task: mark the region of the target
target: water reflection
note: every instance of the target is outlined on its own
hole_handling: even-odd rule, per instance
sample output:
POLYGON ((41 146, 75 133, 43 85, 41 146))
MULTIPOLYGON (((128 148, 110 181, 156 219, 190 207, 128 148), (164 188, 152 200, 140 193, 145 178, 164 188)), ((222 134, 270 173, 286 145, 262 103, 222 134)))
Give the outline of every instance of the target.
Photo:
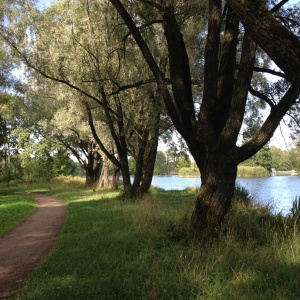
MULTIPOLYGON (((254 178, 238 178, 237 183, 242 187, 246 188, 251 194, 255 200, 263 204, 269 204, 273 207, 273 211, 276 213, 280 212, 284 215, 288 213, 296 196, 300 196, 300 176, 270 176, 272 177, 254 178)), ((177 176, 153 176, 152 185, 167 190, 181 190, 190 187, 200 187, 201 181, 199 178, 180 178, 177 176)))

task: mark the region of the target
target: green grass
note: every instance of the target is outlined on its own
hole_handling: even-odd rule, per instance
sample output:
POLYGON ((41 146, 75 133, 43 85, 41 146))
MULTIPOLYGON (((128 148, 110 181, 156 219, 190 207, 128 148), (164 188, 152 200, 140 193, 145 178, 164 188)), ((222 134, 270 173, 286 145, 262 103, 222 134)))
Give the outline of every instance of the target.
POLYGON ((59 190, 52 188, 48 192, 64 200, 68 205, 68 218, 55 247, 51 253, 33 273, 25 287, 16 295, 16 299, 143 299, 284 299, 299 299, 300 295, 299 285, 300 281, 300 237, 293 234, 292 220, 270 214, 267 209, 253 206, 246 207, 241 200, 235 203, 218 240, 203 241, 187 238, 187 226, 194 204, 195 190, 175 191, 152 190, 150 195, 137 202, 121 201, 116 192, 102 191, 93 192, 85 189, 59 190))
POLYGON ((2 189, 0 191, 0 235, 9 231, 17 226, 23 219, 34 211, 38 207, 35 201, 29 197, 25 195, 19 194, 11 194, 11 191, 2 189))

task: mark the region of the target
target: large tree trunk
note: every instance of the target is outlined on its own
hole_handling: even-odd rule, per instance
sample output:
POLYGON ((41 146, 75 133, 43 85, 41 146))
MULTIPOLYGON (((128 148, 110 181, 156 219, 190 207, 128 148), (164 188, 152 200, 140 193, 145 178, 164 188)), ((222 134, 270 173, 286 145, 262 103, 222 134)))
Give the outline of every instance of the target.
POLYGON ((210 158, 208 155, 207 161, 199 163, 203 165, 201 173, 201 186, 196 202, 191 221, 193 230, 204 233, 210 234, 216 232, 216 229, 220 227, 226 215, 230 208, 235 186, 235 182, 237 173, 237 165, 229 166, 223 163, 224 161, 212 154, 210 158))

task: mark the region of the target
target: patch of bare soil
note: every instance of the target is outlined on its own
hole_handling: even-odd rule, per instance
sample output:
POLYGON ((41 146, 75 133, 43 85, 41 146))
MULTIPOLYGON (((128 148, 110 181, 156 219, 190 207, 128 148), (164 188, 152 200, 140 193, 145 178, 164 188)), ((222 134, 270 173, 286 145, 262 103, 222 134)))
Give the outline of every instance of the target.
POLYGON ((22 222, 18 227, 0 237, 0 299, 6 298, 12 296, 24 283, 27 279, 30 273, 49 252, 54 245, 56 237, 65 220, 67 209, 66 205, 61 201, 53 197, 40 194, 29 194, 29 196, 35 199, 39 205, 35 212, 25 219, 22 222))

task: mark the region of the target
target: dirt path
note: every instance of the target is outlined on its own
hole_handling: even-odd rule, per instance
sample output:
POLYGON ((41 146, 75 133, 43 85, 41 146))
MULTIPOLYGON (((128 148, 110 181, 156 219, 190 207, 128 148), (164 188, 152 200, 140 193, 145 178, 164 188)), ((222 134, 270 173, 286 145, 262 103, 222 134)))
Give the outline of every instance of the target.
POLYGON ((35 199, 39 205, 35 212, 25 219, 22 222, 18 227, 6 234, 0 236, 0 299, 8 297, 17 291, 28 277, 31 271, 37 266, 41 259, 45 257, 54 245, 56 236, 63 224, 66 216, 67 209, 65 204, 59 200, 53 197, 40 194, 29 194, 29 196, 35 199))

